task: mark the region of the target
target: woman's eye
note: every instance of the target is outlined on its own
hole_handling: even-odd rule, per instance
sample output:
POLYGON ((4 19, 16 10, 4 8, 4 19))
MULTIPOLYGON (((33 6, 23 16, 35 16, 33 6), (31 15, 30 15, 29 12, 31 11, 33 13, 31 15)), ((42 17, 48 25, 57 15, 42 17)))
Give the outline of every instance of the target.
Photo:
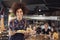
POLYGON ((21 14, 23 11, 20 11, 21 14))
POLYGON ((15 13, 20 13, 18 11, 15 13))

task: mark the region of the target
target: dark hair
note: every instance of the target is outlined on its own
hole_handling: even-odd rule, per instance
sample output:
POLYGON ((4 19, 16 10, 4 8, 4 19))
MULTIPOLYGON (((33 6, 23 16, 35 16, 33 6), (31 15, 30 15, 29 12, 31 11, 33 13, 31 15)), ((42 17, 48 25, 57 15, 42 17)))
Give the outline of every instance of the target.
POLYGON ((48 24, 47 20, 46 22, 45 20, 44 24, 48 24))
POLYGON ((21 8, 23 12, 23 14, 26 14, 28 11, 28 9, 27 9, 25 4, 23 3, 18 3, 14 2, 11 8, 14 14, 16 15, 17 8, 18 9, 20 9, 21 8))

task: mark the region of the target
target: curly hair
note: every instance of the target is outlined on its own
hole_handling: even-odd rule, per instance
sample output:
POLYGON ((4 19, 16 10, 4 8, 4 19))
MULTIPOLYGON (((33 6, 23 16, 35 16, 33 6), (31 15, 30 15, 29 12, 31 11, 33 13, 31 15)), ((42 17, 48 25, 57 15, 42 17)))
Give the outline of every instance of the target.
POLYGON ((18 3, 14 2, 11 8, 14 14, 16 15, 17 8, 18 9, 22 9, 23 13, 23 14, 27 14, 28 10, 25 4, 23 3, 18 3))

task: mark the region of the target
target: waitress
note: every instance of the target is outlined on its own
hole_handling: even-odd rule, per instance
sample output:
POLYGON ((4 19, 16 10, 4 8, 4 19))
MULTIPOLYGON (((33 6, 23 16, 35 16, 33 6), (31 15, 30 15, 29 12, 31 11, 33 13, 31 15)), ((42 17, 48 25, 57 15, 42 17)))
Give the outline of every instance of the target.
POLYGON ((26 27, 25 23, 26 25, 26 21, 27 20, 23 19, 23 15, 26 14, 27 10, 24 4, 20 3, 14 3, 12 6, 13 13, 16 15, 16 19, 15 19, 11 21, 10 22, 9 26, 10 32, 9 30, 10 36, 11 34, 10 40, 25 40, 24 35, 26 32, 26 27))

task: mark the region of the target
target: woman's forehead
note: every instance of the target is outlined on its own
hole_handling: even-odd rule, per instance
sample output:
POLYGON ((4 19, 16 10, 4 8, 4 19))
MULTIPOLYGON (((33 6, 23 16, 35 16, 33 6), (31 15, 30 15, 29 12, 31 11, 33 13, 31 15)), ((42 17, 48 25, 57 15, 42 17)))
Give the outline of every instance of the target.
POLYGON ((20 9, 17 9, 17 11, 22 11, 21 7, 20 9))

